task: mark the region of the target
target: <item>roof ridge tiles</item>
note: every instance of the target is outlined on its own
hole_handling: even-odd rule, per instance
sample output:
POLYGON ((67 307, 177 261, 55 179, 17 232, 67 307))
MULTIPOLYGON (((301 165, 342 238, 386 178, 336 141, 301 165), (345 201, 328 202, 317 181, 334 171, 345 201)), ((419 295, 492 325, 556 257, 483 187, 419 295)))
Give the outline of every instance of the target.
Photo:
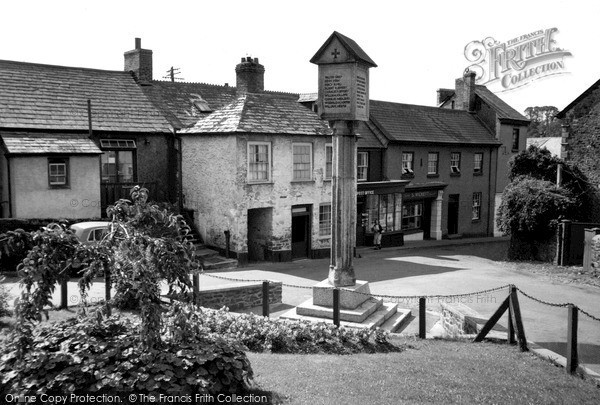
POLYGON ((65 69, 80 70, 102 72, 111 73, 115 73, 131 75, 131 72, 122 70, 102 69, 77 66, 69 66, 52 64, 44 63, 31 62, 21 61, 16 61, 0 59, 0 64, 6 63, 13 64, 29 65, 32 66, 48 68, 56 68, 65 69))

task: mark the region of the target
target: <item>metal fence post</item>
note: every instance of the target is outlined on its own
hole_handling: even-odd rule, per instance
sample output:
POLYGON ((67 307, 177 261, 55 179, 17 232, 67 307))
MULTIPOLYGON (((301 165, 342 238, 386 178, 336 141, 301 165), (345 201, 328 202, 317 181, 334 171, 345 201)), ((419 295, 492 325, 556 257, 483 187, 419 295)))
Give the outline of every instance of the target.
POLYGON ((64 278, 61 282, 60 287, 61 285, 61 300, 60 309, 67 309, 68 305, 68 282, 67 278, 64 278))
POLYGON ((419 300, 419 338, 424 339, 426 338, 426 298, 424 297, 420 297, 419 300))
POLYGON ((578 324, 578 307, 570 303, 567 308, 568 308, 568 317, 567 340, 567 354, 566 359, 567 363, 566 368, 568 373, 573 374, 576 370, 578 366, 577 334, 578 324))
POLYGON ((263 281, 262 286, 262 315, 266 317, 269 317, 270 312, 269 303, 269 281, 263 281))
POLYGON ((108 269, 105 269, 104 273, 105 285, 105 302, 106 312, 107 316, 111 316, 112 312, 110 304, 111 296, 111 280, 110 273, 108 269))
POLYGON ((333 322, 335 326, 339 327, 340 325, 340 317, 339 296, 339 289, 334 287, 333 292, 333 322))
POLYGON ((199 274, 195 273, 194 275, 193 273, 193 301, 194 305, 199 305, 200 298, 199 293, 199 274))

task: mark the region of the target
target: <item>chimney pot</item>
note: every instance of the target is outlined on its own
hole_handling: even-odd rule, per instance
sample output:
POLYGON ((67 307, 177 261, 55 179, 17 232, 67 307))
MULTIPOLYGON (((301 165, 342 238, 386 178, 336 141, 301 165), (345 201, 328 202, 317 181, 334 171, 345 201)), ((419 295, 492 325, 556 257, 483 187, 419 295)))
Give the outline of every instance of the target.
POLYGON ((141 84, 146 84, 152 82, 152 52, 153 51, 141 48, 141 38, 135 38, 135 49, 124 53, 124 70, 128 72, 133 72, 137 82, 141 84))
POLYGON ((236 66, 236 82, 237 92, 241 94, 244 93, 256 93, 264 91, 264 74, 265 70, 263 66, 258 63, 258 58, 255 59, 249 56, 242 59, 242 62, 236 66))

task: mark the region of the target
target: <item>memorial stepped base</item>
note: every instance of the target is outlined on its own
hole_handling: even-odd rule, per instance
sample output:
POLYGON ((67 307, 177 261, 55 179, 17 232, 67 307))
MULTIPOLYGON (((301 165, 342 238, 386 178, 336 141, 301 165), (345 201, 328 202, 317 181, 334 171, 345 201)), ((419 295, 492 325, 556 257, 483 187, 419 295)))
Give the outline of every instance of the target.
MULTIPOLYGON (((379 327, 390 332, 395 332, 403 326, 411 317, 411 311, 407 309, 399 309, 397 304, 386 303, 369 295, 369 287, 367 281, 357 281, 355 286, 340 288, 340 326, 355 328, 365 328, 374 329, 379 327)), ((313 299, 308 300, 297 307, 288 311, 279 317, 283 319, 304 320, 315 322, 333 323, 332 290, 331 286, 326 279, 313 287, 313 299)))

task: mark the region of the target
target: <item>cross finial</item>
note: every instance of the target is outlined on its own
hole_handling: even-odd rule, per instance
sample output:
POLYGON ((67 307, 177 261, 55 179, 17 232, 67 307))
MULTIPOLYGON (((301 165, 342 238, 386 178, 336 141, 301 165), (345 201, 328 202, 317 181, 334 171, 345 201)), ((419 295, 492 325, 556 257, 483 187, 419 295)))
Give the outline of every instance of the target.
POLYGON ((337 48, 334 48, 334 51, 330 53, 332 54, 331 55, 335 58, 333 59, 337 59, 337 56, 341 54, 340 53, 337 48))

